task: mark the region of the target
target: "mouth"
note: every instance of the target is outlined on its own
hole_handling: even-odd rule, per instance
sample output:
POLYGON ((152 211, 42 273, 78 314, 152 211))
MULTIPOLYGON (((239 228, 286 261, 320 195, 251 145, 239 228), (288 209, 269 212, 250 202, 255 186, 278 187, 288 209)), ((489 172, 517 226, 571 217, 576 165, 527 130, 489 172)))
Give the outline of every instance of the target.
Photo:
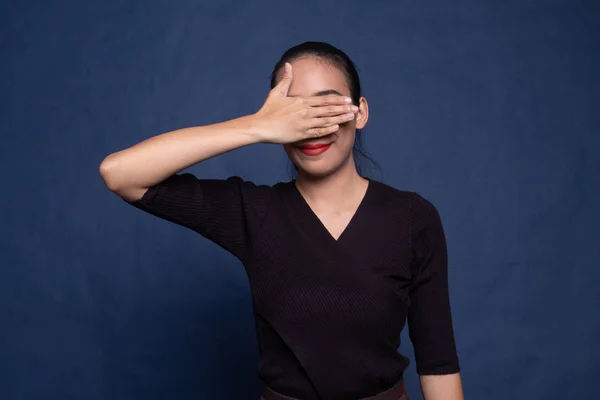
POLYGON ((299 148, 305 155, 312 156, 320 155, 321 154, 328 150, 331 145, 331 143, 324 143, 322 144, 305 144, 299 147, 299 148))

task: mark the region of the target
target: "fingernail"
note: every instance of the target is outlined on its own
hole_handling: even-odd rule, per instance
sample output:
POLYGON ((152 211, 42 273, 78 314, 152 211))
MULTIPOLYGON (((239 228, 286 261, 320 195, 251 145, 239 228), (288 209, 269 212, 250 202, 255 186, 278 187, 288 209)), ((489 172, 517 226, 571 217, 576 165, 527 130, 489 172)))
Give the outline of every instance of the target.
POLYGON ((352 101, 352 99, 348 97, 344 97, 346 98, 344 99, 346 103, 351 103, 352 101))
POLYGON ((355 112, 359 110, 360 109, 356 106, 352 106, 351 108, 353 112, 354 111, 355 112))

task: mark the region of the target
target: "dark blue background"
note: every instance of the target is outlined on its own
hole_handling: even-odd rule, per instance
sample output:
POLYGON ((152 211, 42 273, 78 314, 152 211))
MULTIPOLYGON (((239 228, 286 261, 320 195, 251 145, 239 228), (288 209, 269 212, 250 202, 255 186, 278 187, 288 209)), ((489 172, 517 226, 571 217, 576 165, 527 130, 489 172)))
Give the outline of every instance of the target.
MULTIPOLYGON (((267 94, 269 72, 285 48, 307 40, 326 40, 348 52, 358 65, 372 113, 365 133, 368 149, 383 168, 383 181, 402 189, 417 191, 437 205, 448 237, 453 314, 465 388, 469 399, 592 399, 597 391, 597 368, 600 362, 599 277, 600 170, 599 5, 592 1, 271 1, 3 1, 0 7, 0 113, 2 194, 0 198, 0 399, 256 399, 260 391, 256 371, 258 358, 249 290, 244 270, 232 256, 194 233, 137 211, 106 190, 97 171, 103 157, 155 134, 185 126, 208 124, 257 111, 267 94)), ((286 156, 278 146, 257 145, 223 155, 190 170, 206 178, 238 175, 265 184, 288 179, 286 156)), ((407 375, 411 399, 420 397, 413 363, 407 375)), ((405 338, 401 350, 412 356, 411 344, 405 338)))

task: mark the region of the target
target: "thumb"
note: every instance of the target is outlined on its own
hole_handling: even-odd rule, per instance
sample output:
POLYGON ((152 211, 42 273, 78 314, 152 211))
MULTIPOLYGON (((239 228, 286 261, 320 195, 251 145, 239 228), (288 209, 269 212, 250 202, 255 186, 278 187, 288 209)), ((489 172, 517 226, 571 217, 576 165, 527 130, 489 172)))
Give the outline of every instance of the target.
POLYGON ((278 93, 283 96, 287 96, 293 77, 292 67, 290 63, 285 63, 284 68, 284 73, 282 78, 276 87, 278 93))

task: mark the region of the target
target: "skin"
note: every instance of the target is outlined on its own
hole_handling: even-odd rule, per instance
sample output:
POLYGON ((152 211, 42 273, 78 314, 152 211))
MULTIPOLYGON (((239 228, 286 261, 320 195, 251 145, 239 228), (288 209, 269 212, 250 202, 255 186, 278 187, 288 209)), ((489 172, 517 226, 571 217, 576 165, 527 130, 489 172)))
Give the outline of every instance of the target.
POLYGON ((341 124, 353 119, 358 108, 351 105, 351 99, 340 95, 327 95, 303 97, 290 97, 286 95, 293 79, 291 65, 287 64, 286 70, 277 86, 271 90, 263 106, 255 113, 219 123, 178 129, 151 137, 125 149, 110 154, 104 158, 99 167, 99 172, 107 188, 125 200, 132 201, 139 200, 150 187, 191 166, 225 153, 251 144, 262 143, 285 144, 313 140, 336 132, 341 124))
MULTIPOLYGON (((334 238, 338 238, 355 212, 367 189, 369 182, 358 174, 352 153, 356 129, 362 129, 368 121, 368 102, 362 97, 356 107, 351 104, 349 87, 341 70, 314 58, 306 57, 295 60, 279 73, 279 83, 272 89, 260 110, 253 114, 215 124, 184 128, 151 137, 127 148, 108 155, 100 165, 99 172, 107 188, 127 201, 139 200, 150 187, 191 166, 224 153, 256 143, 282 144, 285 152, 298 168, 297 188, 334 238), (298 147, 306 143, 331 143, 331 147, 320 156, 308 157, 298 147)), ((425 400, 463 400, 463 393, 459 374, 435 376, 420 376, 420 383, 425 400)))
POLYGON ((459 372, 454 374, 442 375, 424 375, 420 376, 420 384, 422 393, 425 400, 464 400, 464 396, 461 378, 459 372))
MULTIPOLYGON (((359 100, 359 109, 353 119, 341 124, 336 132, 319 138, 306 140, 295 143, 283 144, 285 152, 298 169, 297 187, 309 205, 333 237, 337 239, 348 224, 365 194, 369 183, 358 174, 352 152, 355 139, 356 129, 364 128, 368 120, 368 103, 364 97, 359 100), (307 156, 299 149, 305 143, 327 143, 332 145, 325 153, 317 156, 307 156)), ((351 97, 350 88, 342 72, 335 66, 312 57, 306 57, 292 61, 293 79, 287 94, 289 97, 308 96, 316 96, 333 93, 351 97)))

